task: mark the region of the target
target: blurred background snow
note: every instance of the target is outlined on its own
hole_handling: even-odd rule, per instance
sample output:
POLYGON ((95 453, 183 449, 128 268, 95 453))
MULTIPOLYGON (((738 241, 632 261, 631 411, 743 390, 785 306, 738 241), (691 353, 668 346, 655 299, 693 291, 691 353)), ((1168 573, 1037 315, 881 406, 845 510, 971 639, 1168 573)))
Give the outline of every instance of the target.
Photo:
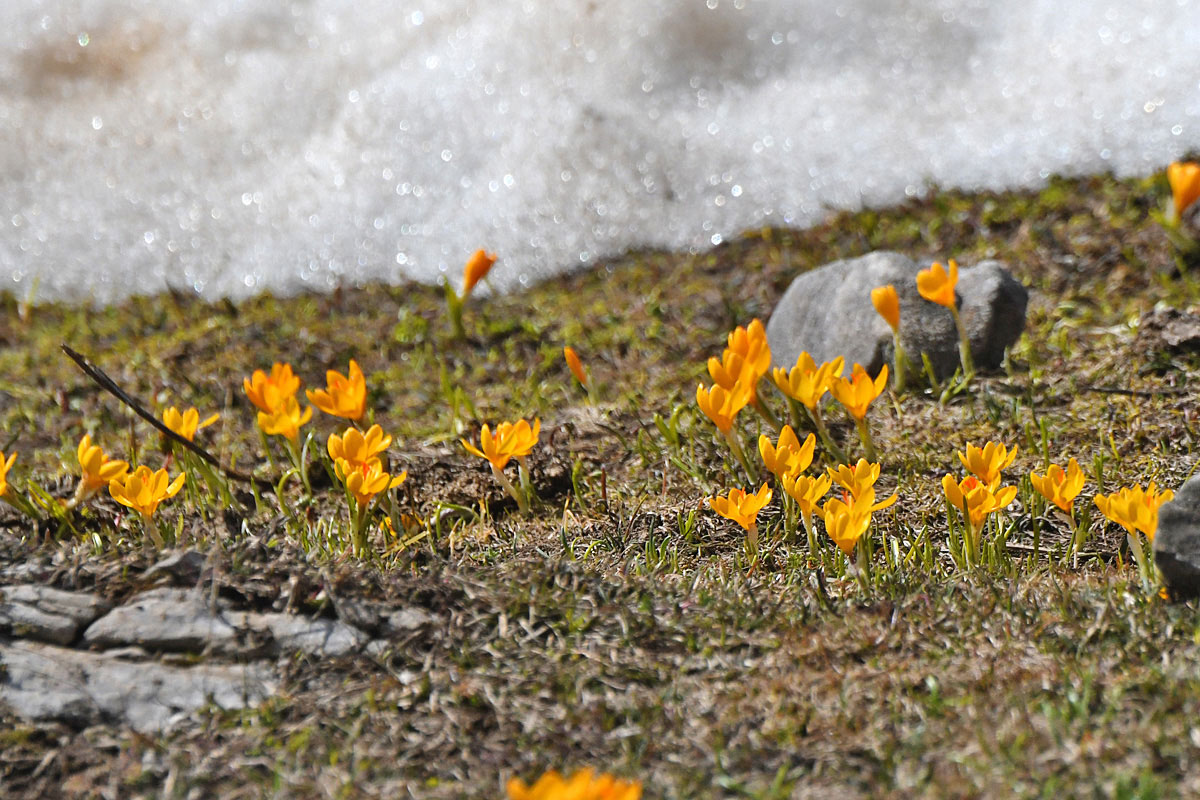
POLYGON ((831 209, 893 203, 936 184, 963 188, 1034 186, 1053 173, 1149 174, 1200 143, 1200 0, 1009 0, 462 0, 398 3, 381 0, 171 0, 9 0, 0 11, 0 289, 47 298, 105 301, 174 287, 213 298, 407 278, 436 282, 447 271, 456 282, 468 254, 482 246, 502 256, 492 277, 510 289, 638 245, 703 248, 760 225, 804 226, 831 209))

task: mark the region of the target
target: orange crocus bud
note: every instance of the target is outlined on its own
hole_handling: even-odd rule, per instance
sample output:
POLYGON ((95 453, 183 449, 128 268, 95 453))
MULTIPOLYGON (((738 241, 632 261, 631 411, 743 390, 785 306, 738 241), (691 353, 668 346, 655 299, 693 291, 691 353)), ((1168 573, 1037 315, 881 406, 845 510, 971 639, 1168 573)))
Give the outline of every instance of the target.
POLYGON ((889 285, 876 288, 871 291, 871 300, 875 309, 894 331, 898 332, 900 321, 900 311, 898 294, 894 285, 889 285))
POLYGON ((497 259, 496 254, 490 254, 481 249, 474 253, 465 265, 464 271, 462 296, 465 298, 473 289, 477 283, 487 275, 497 259))
POLYGON ((1186 210, 1200 198, 1200 164, 1193 162, 1174 162, 1167 167, 1167 175, 1172 193, 1174 218, 1179 219, 1186 210))

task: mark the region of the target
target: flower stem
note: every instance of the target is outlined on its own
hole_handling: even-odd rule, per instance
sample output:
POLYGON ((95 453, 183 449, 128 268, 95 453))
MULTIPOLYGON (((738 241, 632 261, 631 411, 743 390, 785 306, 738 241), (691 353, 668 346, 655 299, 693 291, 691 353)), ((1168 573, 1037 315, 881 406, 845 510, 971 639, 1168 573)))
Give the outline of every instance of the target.
POLYGON ((865 417, 855 419, 859 435, 864 447, 866 459, 871 462, 878 462, 877 452, 870 431, 870 429, 865 417))
POLYGON ((975 371, 969 339, 957 307, 952 304, 949 308, 952 314, 959 336, 960 359, 963 371, 963 383, 968 385, 974 376, 975 371))
POLYGON ((355 502, 355 511, 352 522, 353 526, 352 537, 352 545, 353 553, 356 558, 362 558, 365 554, 367 550, 366 532, 367 510, 367 504, 355 502))
POLYGON ((755 397, 751 405, 754 409, 768 424, 774 430, 780 430, 782 426, 777 417, 765 405, 760 397, 755 397))
POLYGON ((1140 539, 1136 533, 1127 531, 1127 537, 1130 549, 1133 555, 1138 567, 1143 589, 1148 595, 1151 591, 1152 583, 1154 578, 1153 565, 1147 561, 1144 551, 1141 545, 1140 539))
POLYGON ((445 297, 454 339, 462 340, 466 338, 462 317, 465 298, 456 293, 449 281, 445 281, 445 297))
POLYGON ((750 481, 753 482, 757 479, 754 471, 750 466, 744 451, 737 437, 732 428, 722 432, 727 443, 734 455, 745 471, 750 481))
POLYGON ((911 364, 904 349, 901 344, 898 332, 894 332, 893 338, 894 350, 893 356, 894 360, 893 389, 897 394, 901 394, 905 391, 907 379, 911 368, 911 364))
POLYGON ((747 546, 753 556, 758 556, 758 531, 756 523, 752 523, 747 529, 747 546))
POLYGON ((517 502, 519 510, 522 515, 527 515, 529 511, 529 506, 527 501, 523 495, 514 487, 502 470, 493 465, 492 470, 493 474, 496 479, 510 496, 517 502))
POLYGON ((155 549, 160 550, 164 548, 164 540, 155 522, 151 516, 143 513, 141 517, 143 524, 144 533, 153 541, 155 549))

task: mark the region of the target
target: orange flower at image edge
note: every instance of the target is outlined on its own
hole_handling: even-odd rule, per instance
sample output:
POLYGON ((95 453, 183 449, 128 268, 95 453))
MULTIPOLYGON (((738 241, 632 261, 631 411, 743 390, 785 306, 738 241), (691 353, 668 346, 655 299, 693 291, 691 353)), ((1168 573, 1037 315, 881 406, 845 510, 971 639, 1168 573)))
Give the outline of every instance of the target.
POLYGON ((566 780, 556 771, 552 770, 544 774, 530 787, 518 778, 511 779, 506 787, 509 800, 640 800, 642 793, 641 783, 637 781, 627 782, 606 774, 596 775, 592 768, 577 771, 566 780))

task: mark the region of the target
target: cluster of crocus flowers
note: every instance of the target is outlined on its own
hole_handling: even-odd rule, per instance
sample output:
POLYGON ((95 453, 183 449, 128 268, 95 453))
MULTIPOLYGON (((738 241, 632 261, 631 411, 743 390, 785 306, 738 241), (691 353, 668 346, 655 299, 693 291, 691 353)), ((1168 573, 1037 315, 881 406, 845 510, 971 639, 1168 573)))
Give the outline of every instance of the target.
POLYGON ((109 483, 109 492, 117 502, 132 509, 140 515, 145 532, 157 549, 164 547, 164 541, 154 521, 153 516, 161 502, 178 494, 185 482, 185 474, 180 474, 173 481, 169 477, 166 469, 153 470, 143 465, 130 472, 126 472, 109 483))
POLYGON ((311 403, 326 414, 347 419, 356 422, 362 419, 366 412, 366 383, 364 374, 355 360, 350 359, 348 373, 344 375, 336 370, 327 370, 326 377, 327 385, 325 389, 306 390, 306 395, 311 403))
POLYGON ((1167 219, 1173 224, 1178 224, 1184 214, 1200 197, 1200 163, 1192 162, 1172 162, 1167 169, 1167 176, 1172 195, 1172 206, 1167 219))
POLYGON ((194 407, 182 412, 172 405, 163 412, 163 422, 166 427, 187 441, 193 441, 198 430, 209 426, 219 421, 219 414, 213 413, 201 422, 198 410, 194 407))
POLYGON ((1017 486, 1001 487, 1002 470, 1008 467, 1015 458, 1017 451, 1015 445, 1011 451, 1003 444, 990 442, 982 448, 968 444, 966 450, 958 452, 958 458, 969 474, 957 481, 950 473, 943 477, 942 486, 948 503, 961 513, 964 524, 964 557, 968 567, 978 564, 980 559, 982 526, 989 515, 1006 507, 1016 498, 1017 486))
POLYGON ((1144 586, 1148 592, 1153 582, 1153 566, 1147 559, 1138 536, 1139 532, 1145 536, 1148 542, 1153 543, 1158 524, 1158 512, 1161 505, 1173 499, 1175 493, 1171 490, 1158 490, 1155 482, 1151 481, 1146 489, 1136 486, 1105 495, 1098 495, 1093 498, 1095 504, 1105 516, 1125 529, 1130 549, 1139 568, 1144 586))
POLYGON ((462 320, 463 309, 466 301, 476 285, 488 274, 497 259, 496 255, 488 253, 482 249, 473 253, 464 266, 462 293, 457 293, 449 281, 445 282, 445 296, 455 338, 463 339, 466 335, 462 320))
POLYGON ((900 304, 898 292, 893 284, 874 288, 870 294, 872 304, 877 312, 891 328, 893 336, 893 359, 895 368, 893 378, 894 388, 897 393, 903 392, 911 366, 901 342, 900 333, 900 304))
POLYGON ((543 774, 531 787, 518 778, 510 779, 505 787, 509 800, 641 800, 642 788, 640 781, 624 781, 605 773, 597 775, 593 769, 588 768, 573 773, 568 779, 553 770, 543 774))
POLYGON ((829 390, 834 397, 847 411, 854 420, 868 460, 877 461, 877 454, 866 418, 869 407, 887 386, 888 368, 886 364, 882 366, 879 374, 873 380, 860 364, 855 363, 850 378, 837 377, 832 380, 829 390))
POLYGON ((379 458, 369 462, 356 464, 345 460, 335 461, 335 472, 344 485, 349 495, 354 498, 355 504, 352 539, 354 554, 360 557, 366 554, 366 524, 370 503, 378 495, 402 484, 407 478, 407 471, 394 476, 385 471, 379 458))
POLYGON ((812 523, 814 504, 822 497, 830 485, 827 477, 819 494, 813 497, 821 479, 814 479, 804 474, 812 462, 816 441, 812 433, 801 444, 790 425, 784 425, 776 444, 765 435, 759 437, 759 451, 765 466, 775 477, 778 485, 784 488, 785 529, 789 535, 794 531, 794 514, 789 505, 789 499, 794 503, 799 512, 809 539, 810 551, 815 551, 815 534, 812 523))
POLYGON ((707 500, 710 507, 718 514, 738 524, 747 532, 747 546, 753 555, 758 552, 758 540, 757 517, 759 513, 772 499, 774 493, 764 482, 757 492, 753 493, 737 488, 731 489, 726 496, 715 496, 707 500))
MULTIPOLYGON (((833 498, 826 502, 822 510, 826 531, 837 546, 849 557, 871 526, 873 512, 892 506, 897 500, 898 495, 894 493, 885 500, 877 503, 875 485, 881 472, 881 465, 861 458, 855 465, 843 464, 829 470, 829 476, 841 486, 844 491, 841 498, 833 498)), ((864 557, 862 567, 868 566, 864 557)))
POLYGON ((517 503, 522 515, 529 511, 529 502, 526 496, 529 490, 528 475, 526 459, 538 441, 540 432, 540 420, 535 418, 532 425, 524 419, 519 419, 516 423, 500 422, 493 432, 486 423, 482 426, 479 447, 466 440, 459 440, 469 453, 487 460, 491 467, 493 475, 506 491, 517 503), (519 493, 504 474, 504 468, 512 458, 518 461, 523 491, 519 493))
POLYGON ((707 367, 714 384, 732 393, 746 392, 747 403, 775 427, 779 426, 758 397, 757 385, 770 368, 771 354, 762 322, 756 318, 745 327, 739 325, 727 336, 727 345, 720 359, 710 357, 707 367))
POLYGON ((107 488, 113 481, 119 481, 125 477, 129 467, 126 461, 109 458, 99 446, 93 444, 90 435, 85 434, 81 439, 77 448, 77 458, 81 475, 80 481, 72 498, 67 502, 66 507, 70 509, 87 500, 103 489, 107 488))
POLYGON ((791 369, 777 368, 772 372, 773 381, 783 394, 788 398, 793 424, 800 425, 799 408, 803 406, 821 438, 823 446, 838 460, 845 461, 845 455, 832 441, 825 426, 820 409, 821 402, 834 380, 840 377, 844 367, 844 358, 839 356, 832 361, 817 364, 814 359, 806 350, 799 354, 795 365, 791 369))
POLYGON ((394 476, 386 470, 381 457, 392 443, 392 437, 387 435, 378 424, 371 426, 365 433, 353 427, 347 428, 343 434, 331 434, 327 441, 327 451, 334 464, 335 473, 342 482, 349 497, 353 499, 352 522, 352 544, 356 557, 366 553, 366 535, 369 507, 376 496, 402 484, 407 479, 407 471, 394 476))
POLYGON ((301 408, 295 396, 301 384, 289 364, 275 362, 269 375, 262 370, 255 370, 251 377, 243 380, 243 387, 247 396, 258 410, 257 421, 263 434, 284 436, 293 445, 298 442, 299 428, 309 421, 312 415, 311 407, 301 408))
POLYGON ((919 293, 924 299, 947 308, 952 316, 958 333, 960 357, 964 380, 968 383, 974 375, 974 367, 969 338, 957 307, 956 290, 958 279, 958 265, 954 259, 949 259, 947 269, 939 262, 935 262, 927 269, 918 272, 916 280, 919 293))

